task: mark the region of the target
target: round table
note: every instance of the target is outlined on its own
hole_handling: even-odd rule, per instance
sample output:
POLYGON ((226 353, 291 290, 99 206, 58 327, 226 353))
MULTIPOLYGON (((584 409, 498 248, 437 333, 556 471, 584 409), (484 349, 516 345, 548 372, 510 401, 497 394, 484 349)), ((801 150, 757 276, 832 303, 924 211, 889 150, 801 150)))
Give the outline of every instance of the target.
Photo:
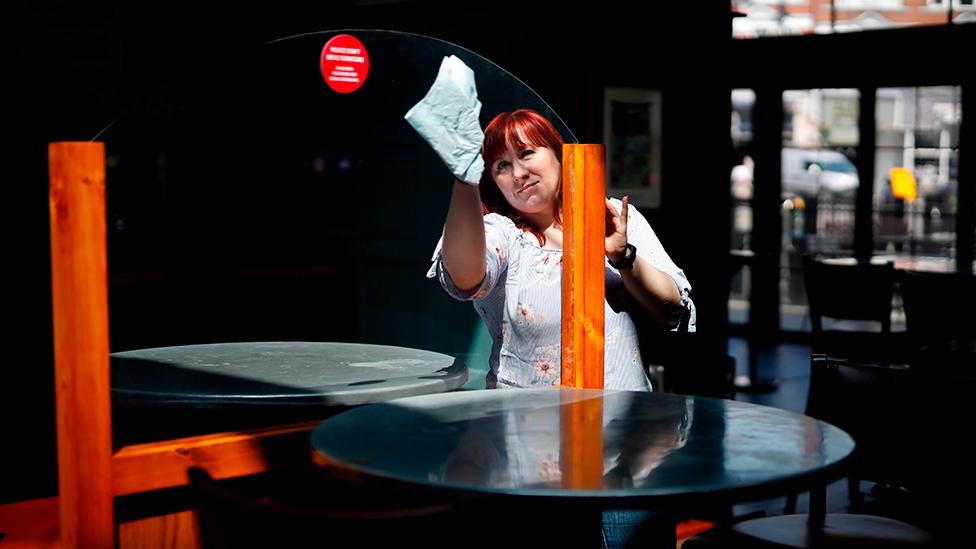
POLYGON ((300 405, 349 406, 383 401, 396 398, 457 389, 467 381, 467 367, 453 357, 428 351, 401 347, 352 343, 322 342, 245 342, 164 347, 115 353, 111 355, 112 387, 113 400, 117 402, 183 407, 208 407, 217 405, 278 406, 300 405))
POLYGON ((187 436, 199 432, 256 427, 325 417, 349 407, 402 397, 460 389, 467 379, 467 367, 454 357, 423 350, 391 346, 332 342, 241 342, 167 347, 118 352, 111 355, 112 394, 118 433, 136 437, 128 443, 165 436, 187 436))
POLYGON ((326 419, 311 433, 316 462, 345 474, 485 496, 517 497, 522 501, 574 501, 609 508, 650 505, 678 506, 685 502, 725 504, 802 490, 835 478, 855 446, 850 436, 836 427, 800 414, 743 402, 660 393, 554 388, 550 389, 493 390, 419 396, 354 409, 326 419))

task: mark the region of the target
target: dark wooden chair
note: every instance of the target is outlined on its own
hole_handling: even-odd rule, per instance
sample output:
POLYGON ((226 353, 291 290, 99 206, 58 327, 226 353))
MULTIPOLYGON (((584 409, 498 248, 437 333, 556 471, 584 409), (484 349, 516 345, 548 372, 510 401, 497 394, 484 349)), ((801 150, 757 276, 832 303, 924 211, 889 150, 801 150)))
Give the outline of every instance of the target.
POLYGON ((927 448, 923 445, 910 443, 910 437, 918 435, 919 419, 916 403, 928 402, 933 388, 932 378, 925 373, 905 367, 890 367, 876 364, 862 363, 814 354, 811 358, 810 379, 806 414, 839 427, 849 433, 857 443, 849 469, 849 493, 851 501, 856 504, 861 501, 860 480, 865 479, 898 486, 910 486, 916 483, 914 477, 918 472, 914 465, 923 459, 927 448))
POLYGON ((195 499, 198 522, 205 547, 217 549, 232 547, 302 547, 389 546, 400 545, 430 547, 448 547, 458 544, 456 533, 462 530, 454 505, 419 499, 407 504, 404 497, 393 496, 380 500, 351 486, 342 486, 321 476, 299 476, 248 485, 240 479, 216 482, 204 469, 192 468, 188 470, 191 491, 195 499))
POLYGON ((911 367, 864 363, 818 355, 811 357, 811 378, 806 414, 845 429, 853 438, 857 445, 849 466, 849 495, 856 508, 863 504, 859 480, 871 480, 888 489, 888 494, 901 494, 917 513, 914 519, 938 532, 955 532, 974 509, 971 495, 976 485, 967 449, 972 412, 970 402, 976 395, 976 379, 911 367))
POLYGON ((641 353, 644 360, 655 391, 730 399, 734 397, 735 358, 726 354, 717 352, 697 333, 672 332, 653 334, 645 332, 641 334, 641 353))
MULTIPOLYGON (((942 432, 940 428, 931 424, 937 414, 933 405, 937 388, 931 375, 904 367, 891 367, 814 355, 811 360, 811 382, 806 414, 844 429, 853 437, 857 445, 849 466, 849 489, 853 499, 859 499, 859 480, 865 478, 920 489, 935 470, 931 458, 932 446, 922 442, 925 432, 942 432), (927 408, 919 414, 919 406, 927 408)), ((931 546, 939 539, 927 530, 892 518, 865 514, 825 513, 826 502, 823 498, 815 499, 811 491, 811 514, 793 514, 796 496, 791 496, 786 515, 748 520, 726 528, 702 533, 685 543, 685 548, 728 547, 913 547, 931 546)))
POLYGON ((917 366, 960 375, 976 375, 976 313, 976 273, 939 273, 900 271, 898 277, 898 287, 904 306, 907 334, 906 343, 912 355, 912 362, 917 366))
MULTIPOLYGON (((976 393, 976 379, 910 368, 863 363, 815 355, 811 361, 811 382, 807 413, 844 429, 856 440, 857 448, 849 466, 852 476, 877 480, 902 487, 915 504, 902 507, 901 513, 883 517, 872 514, 825 513, 825 502, 821 497, 816 505, 811 500, 811 514, 789 514, 750 520, 701 533, 685 542, 685 549, 713 547, 866 547, 963 546, 972 536, 971 520, 976 510, 972 496, 976 487, 968 446, 972 413, 970 403, 976 393)), ((882 508, 876 501, 872 508, 882 508)))
POLYGON ((819 261, 808 255, 804 255, 801 260, 807 292, 812 331, 812 347, 814 353, 823 353, 835 356, 881 362, 887 362, 897 359, 900 355, 891 334, 892 301, 895 289, 895 272, 893 264, 832 264, 819 261), (833 320, 828 325, 824 323, 825 318, 833 320))

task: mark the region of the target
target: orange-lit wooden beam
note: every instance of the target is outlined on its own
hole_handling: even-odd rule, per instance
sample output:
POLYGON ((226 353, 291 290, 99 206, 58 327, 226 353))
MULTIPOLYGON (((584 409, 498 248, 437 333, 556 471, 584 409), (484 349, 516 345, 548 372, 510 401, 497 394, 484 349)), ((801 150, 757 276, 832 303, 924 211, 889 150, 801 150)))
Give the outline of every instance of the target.
POLYGON ((4 536, 0 541, 0 547, 7 548, 56 549, 61 547, 59 523, 59 498, 55 497, 45 498, 0 505, 0 531, 4 536))
POLYGON ((111 432, 105 204, 104 144, 98 143, 50 143, 49 148, 49 183, 59 476, 59 497, 43 501, 43 509, 35 502, 0 508, 0 518, 29 519, 29 528, 5 530, 11 540, 21 539, 31 546, 42 546, 50 536, 59 537, 61 547, 112 547, 116 539, 124 546, 144 546, 146 539, 157 546, 163 539, 178 539, 198 545, 192 517, 186 512, 119 525, 118 539, 114 523, 113 497, 185 485, 188 466, 202 466, 217 478, 247 475, 309 461, 308 434, 317 421, 235 433, 224 433, 125 447, 112 454, 111 432), (48 522, 36 520, 35 514, 48 522))
POLYGON ((61 142, 49 144, 49 192, 55 370, 61 543, 64 548, 89 547, 112 547, 114 543, 109 358, 105 202, 105 156, 103 143, 61 142))
POLYGON ((604 270, 606 213, 605 198, 605 149, 603 145, 588 144, 584 145, 568 144, 563 147, 562 163, 563 209, 562 346, 561 385, 565 387, 588 388, 604 388, 604 318, 605 274, 604 270))
POLYGON ((254 474, 277 468, 310 462, 309 433, 320 421, 300 423, 241 432, 219 433, 122 447, 116 452, 113 459, 113 493, 120 496, 179 486, 187 484, 187 467, 203 467, 215 478, 226 478, 254 474))

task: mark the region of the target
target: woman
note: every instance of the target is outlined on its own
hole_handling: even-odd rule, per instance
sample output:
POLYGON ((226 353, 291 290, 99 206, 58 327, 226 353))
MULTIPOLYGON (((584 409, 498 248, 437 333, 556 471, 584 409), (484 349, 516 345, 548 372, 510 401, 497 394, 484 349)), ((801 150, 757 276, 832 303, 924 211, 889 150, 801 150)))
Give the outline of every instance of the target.
MULTIPOLYGON (((561 218, 561 164, 562 139, 550 122, 534 111, 523 109, 497 115, 485 129, 482 149, 485 169, 478 186, 455 179, 443 237, 436 250, 428 277, 437 277, 450 296, 472 302, 493 337, 486 387, 531 387, 559 385, 560 377, 562 223, 561 218)), ((636 328, 630 315, 640 308, 662 325, 676 326, 682 305, 682 293, 691 289, 686 277, 670 259, 647 222, 624 198, 622 202, 614 199, 606 200, 606 228, 605 387, 614 389, 651 390, 641 360, 636 328)))
MULTIPOLYGON (((478 119, 481 105, 476 92, 473 72, 456 57, 444 57, 437 78, 427 95, 406 114, 405 119, 431 145, 455 177, 443 235, 434 252, 428 278, 437 277, 447 293, 460 300, 471 300, 493 338, 486 384, 487 388, 555 386, 560 384, 562 222, 561 218, 561 156, 563 140, 549 121, 534 111, 523 109, 497 115, 482 133, 478 119)), ((637 333, 631 314, 640 308, 661 324, 674 327, 686 302, 690 286, 684 274, 670 259, 646 220, 624 200, 608 199, 606 221, 605 388, 651 391, 640 355, 637 333)), ((605 511, 598 518, 604 547, 621 547, 626 543, 646 547, 675 547, 674 519, 670 514, 641 511, 605 511)))

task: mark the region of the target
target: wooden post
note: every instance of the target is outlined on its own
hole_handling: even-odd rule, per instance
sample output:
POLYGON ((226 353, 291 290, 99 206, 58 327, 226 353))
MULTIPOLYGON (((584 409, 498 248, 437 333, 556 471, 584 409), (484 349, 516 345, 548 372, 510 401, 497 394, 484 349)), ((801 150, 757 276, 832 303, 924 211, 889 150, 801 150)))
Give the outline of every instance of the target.
POLYGON ((108 320, 105 202, 105 156, 103 143, 49 143, 49 190, 58 457, 61 541, 64 548, 91 547, 110 547, 114 546, 108 320))
POLYGON ((606 224, 605 187, 605 146, 590 144, 583 145, 566 144, 563 148, 562 161, 563 211, 562 346, 561 385, 565 387, 588 388, 604 388, 604 374, 605 228, 606 224))

